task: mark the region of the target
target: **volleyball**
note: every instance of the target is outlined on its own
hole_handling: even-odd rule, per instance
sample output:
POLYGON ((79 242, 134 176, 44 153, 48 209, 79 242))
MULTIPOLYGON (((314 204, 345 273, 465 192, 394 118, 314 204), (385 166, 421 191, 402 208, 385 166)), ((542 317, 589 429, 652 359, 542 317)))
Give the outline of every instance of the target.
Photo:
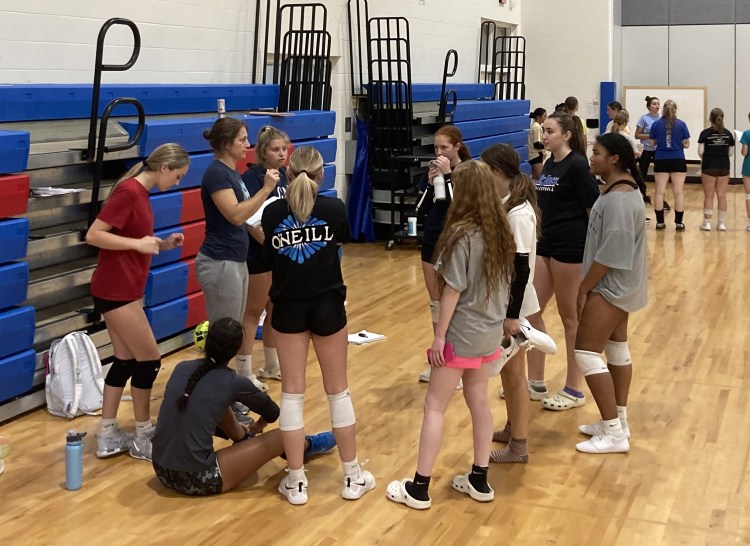
POLYGON ((194 333, 194 339, 195 347, 200 350, 204 350, 209 326, 209 321, 205 321, 196 326, 194 333))

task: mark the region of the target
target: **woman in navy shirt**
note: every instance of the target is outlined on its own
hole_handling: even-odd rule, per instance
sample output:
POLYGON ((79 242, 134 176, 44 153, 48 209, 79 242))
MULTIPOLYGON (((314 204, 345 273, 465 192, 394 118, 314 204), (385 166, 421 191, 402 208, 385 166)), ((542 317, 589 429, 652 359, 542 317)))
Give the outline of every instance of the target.
POLYGON ((664 220, 664 200, 667 184, 671 179, 675 203, 675 225, 677 231, 684 231, 685 227, 683 222, 684 208, 684 196, 683 191, 687 171, 684 151, 689 145, 690 134, 687 125, 676 117, 677 105, 673 100, 667 100, 664 104, 662 111, 662 117, 652 125, 649 136, 651 146, 655 148, 654 172, 656 188, 654 199, 655 214, 657 219, 656 229, 660 230, 666 227, 664 220))

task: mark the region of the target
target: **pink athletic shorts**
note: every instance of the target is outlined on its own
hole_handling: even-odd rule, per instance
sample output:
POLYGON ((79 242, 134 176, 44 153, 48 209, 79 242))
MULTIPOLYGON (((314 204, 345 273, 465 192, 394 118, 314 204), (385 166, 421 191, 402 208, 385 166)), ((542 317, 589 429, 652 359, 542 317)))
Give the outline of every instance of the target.
POLYGON ((445 363, 446 367, 462 369, 478 369, 484 364, 490 363, 500 358, 502 354, 502 347, 500 347, 490 355, 477 357, 462 357, 457 355, 450 361, 445 363))

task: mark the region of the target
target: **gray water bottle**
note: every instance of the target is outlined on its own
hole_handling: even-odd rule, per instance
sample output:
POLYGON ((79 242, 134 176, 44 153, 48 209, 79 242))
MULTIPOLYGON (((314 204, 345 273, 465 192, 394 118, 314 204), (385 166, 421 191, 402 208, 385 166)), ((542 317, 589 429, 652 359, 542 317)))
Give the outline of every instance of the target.
POLYGON ((446 200, 446 195, 445 182, 444 175, 439 172, 433 179, 434 193, 434 198, 437 202, 437 200, 446 200))
POLYGON ((73 430, 68 430, 66 438, 65 467, 66 471, 66 489, 72 491, 78 490, 82 488, 83 466, 83 438, 88 433, 84 432, 79 433, 73 430))

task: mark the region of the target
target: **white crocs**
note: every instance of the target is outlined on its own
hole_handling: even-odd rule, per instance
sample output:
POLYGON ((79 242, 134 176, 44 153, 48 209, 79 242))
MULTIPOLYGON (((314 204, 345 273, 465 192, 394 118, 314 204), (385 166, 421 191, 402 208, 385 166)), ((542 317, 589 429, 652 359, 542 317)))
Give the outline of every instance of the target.
POLYGON ((267 370, 264 367, 259 370, 258 376, 263 379, 271 379, 281 381, 281 375, 280 368, 278 368, 267 370))
POLYGON ((579 398, 569 394, 563 390, 562 390, 551 397, 543 398, 541 401, 541 405, 546 409, 554 411, 564 411, 585 405, 586 401, 586 396, 579 398))
POLYGON ((404 504, 409 507, 418 510, 423 510, 431 508, 431 499, 423 501, 411 497, 406 490, 405 485, 408 479, 405 479, 400 481, 396 480, 389 483, 386 493, 386 497, 393 502, 404 504))
POLYGON ((517 334, 516 339, 519 346, 529 350, 534 348, 546 354, 555 354, 557 350, 556 344, 552 338, 545 333, 533 328, 526 318, 520 318, 521 333, 517 334))
POLYGON ((490 491, 487 493, 483 493, 475 489, 468 478, 470 473, 463 475, 455 475, 451 482, 451 487, 457 491, 468 495, 473 499, 479 502, 489 502, 494 500, 494 491, 490 486, 490 491))

